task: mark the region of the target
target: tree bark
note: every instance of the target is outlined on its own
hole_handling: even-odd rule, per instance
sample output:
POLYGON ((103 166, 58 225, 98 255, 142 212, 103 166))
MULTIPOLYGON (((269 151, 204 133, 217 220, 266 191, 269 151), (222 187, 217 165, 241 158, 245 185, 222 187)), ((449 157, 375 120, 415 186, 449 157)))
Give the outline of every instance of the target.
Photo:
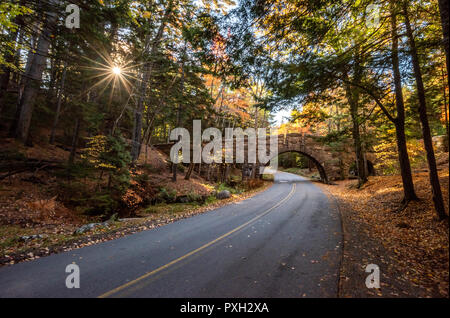
POLYGON ((10 74, 11 73, 9 68, 5 67, 4 67, 2 71, 3 73, 0 74, 0 115, 2 114, 3 108, 5 103, 3 99, 6 94, 9 82, 10 74))
MULTIPOLYGON (((54 27, 58 16, 53 12, 47 12, 47 20, 38 42, 35 54, 31 54, 32 62, 28 73, 29 77, 26 82, 23 93, 20 99, 18 106, 20 113, 15 132, 15 138, 25 143, 27 140, 37 92, 38 92, 42 78, 42 74, 46 65, 46 61, 50 43, 51 28, 54 27)), ((54 8, 57 3, 56 1, 51 1, 51 7, 54 8)))
POLYGON ((406 32, 408 39, 410 48, 410 52, 416 84, 419 104, 418 108, 425 148, 427 155, 430 182, 432 190, 433 200, 436 212, 439 219, 444 219, 446 216, 444 203, 438 175, 436 161, 432 142, 432 138, 427 113, 427 109, 424 86, 419 61, 417 50, 408 14, 407 3, 403 2, 403 13, 405 18, 406 32))
POLYGON ((231 165, 230 164, 226 164, 225 173, 224 178, 225 182, 228 182, 230 178, 231 165))
POLYGON ((75 125, 74 134, 72 140, 71 150, 70 153, 69 158, 68 160, 69 164, 73 164, 75 159, 76 151, 78 142, 78 138, 80 129, 80 119, 77 117, 75 125))
MULTIPOLYGON (((438 0, 440 15, 443 33, 443 44, 446 57, 446 65, 447 73, 448 75, 449 73, 450 64, 449 49, 449 43, 450 41, 449 36, 449 32, 450 22, 449 24, 450 5, 448 0, 438 0)), ((447 79, 449 87, 450 87, 450 80, 447 74, 447 78, 447 79)))
POLYGON ((60 85, 59 90, 57 104, 54 121, 53 123, 49 141, 50 144, 54 144, 56 128, 59 121, 59 117, 61 110, 62 100, 62 96, 64 91, 65 83, 67 68, 67 62, 65 61, 64 63, 62 76, 60 85))
POLYGON ((398 46, 397 21, 397 12, 394 0, 392 0, 390 1, 392 48, 392 53, 391 57, 394 81, 396 106, 397 114, 394 122, 396 133, 396 138, 398 153, 398 157, 403 186, 404 196, 404 203, 418 199, 414 189, 414 185, 412 177, 411 167, 407 148, 405 130, 405 112, 404 101, 402 92, 401 75, 399 67, 398 46))
MULTIPOLYGON (((0 72, 0 115, 1 115, 5 102, 3 100, 7 92, 10 80, 11 74, 11 68, 5 65, 0 72)), ((9 35, 9 39, 15 42, 15 46, 16 52, 13 53, 7 52, 5 57, 5 61, 12 64, 15 62, 16 53, 20 48, 18 44, 21 36, 22 31, 18 29, 9 35)), ((22 25, 20 17, 16 17, 14 22, 18 25, 22 25)), ((23 0, 19 3, 23 6, 23 0)))
POLYGON ((194 163, 190 163, 188 170, 185 176, 185 180, 190 180, 191 175, 194 169, 194 163))
MULTIPOLYGON (((358 113, 359 105, 359 88, 348 84, 344 82, 346 90, 346 96, 350 106, 350 111, 352 122, 352 136, 354 141, 354 145, 356 158, 356 165, 358 176, 358 180, 359 186, 367 182, 367 178, 366 171, 364 163, 364 158, 362 140, 360 132, 359 123, 359 117, 358 113)), ((362 68, 360 64, 359 52, 355 52, 353 71, 354 71, 353 78, 352 82, 356 83, 360 83, 362 76, 362 68)), ((345 74, 346 79, 349 74, 345 74)))
MULTIPOLYGON (((153 64, 150 60, 150 62, 145 63, 140 86, 138 99, 136 108, 134 114, 134 126, 132 134, 132 142, 131 153, 132 161, 134 162, 138 159, 140 152, 141 148, 142 132, 142 120, 149 79, 152 73, 153 64)), ((150 53, 150 59, 154 56, 159 46, 160 41, 163 35, 164 30, 169 17, 172 11, 173 5, 173 0, 170 0, 166 8, 163 18, 159 27, 156 35, 151 46, 150 53)), ((150 37, 147 35, 145 52, 147 52, 150 45, 150 37)))
POLYGON ((445 125, 446 129, 447 141, 446 139, 445 149, 448 153, 449 150, 450 135, 449 118, 449 114, 447 100, 446 87, 444 70, 443 73, 443 89, 444 107, 445 125))
POLYGON ((177 167, 178 165, 174 163, 172 163, 172 181, 175 182, 177 181, 177 169, 178 171, 177 167))
MULTIPOLYGON (((39 36, 38 31, 37 22, 33 26, 33 33, 31 36, 31 46, 28 52, 27 57, 27 61, 25 67, 24 74, 18 78, 18 95, 14 117, 11 125, 9 129, 9 133, 10 137, 15 137, 16 131, 20 116, 21 112, 21 103, 20 103, 25 86, 29 79, 31 66, 33 64, 35 52, 37 48, 37 44, 39 36)), ((17 55, 17 62, 21 58, 17 55)))

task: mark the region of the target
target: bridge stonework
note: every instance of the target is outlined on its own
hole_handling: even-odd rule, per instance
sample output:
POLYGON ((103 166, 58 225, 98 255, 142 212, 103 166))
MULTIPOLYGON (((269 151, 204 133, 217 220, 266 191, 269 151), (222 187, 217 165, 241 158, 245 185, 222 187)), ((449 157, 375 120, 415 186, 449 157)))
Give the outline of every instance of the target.
POLYGON ((318 137, 311 135, 296 133, 290 133, 292 134, 278 135, 278 154, 289 152, 296 152, 304 155, 317 165, 322 181, 329 182, 333 180, 344 179, 348 177, 350 168, 355 159, 354 153, 350 143, 343 146, 343 148, 338 150, 326 145, 319 141, 318 137))
MULTIPOLYGON (((306 156, 315 164, 319 171, 322 181, 327 183, 334 180, 347 179, 350 175, 350 167, 355 161, 355 154, 353 148, 353 141, 350 139, 342 145, 340 149, 330 147, 319 140, 317 136, 299 133, 291 133, 289 134, 282 134, 278 135, 278 151, 277 155, 288 152, 295 152, 306 156)), ((170 154, 170 148, 174 143, 154 145, 153 146, 167 154, 170 154)), ((268 155, 270 152, 270 136, 267 136, 266 145, 268 155)), ((367 159, 374 163, 374 155, 367 152, 367 159)), ((244 147, 246 153, 248 149, 247 139, 244 139, 244 147)), ((225 146, 225 139, 223 143, 225 146)))

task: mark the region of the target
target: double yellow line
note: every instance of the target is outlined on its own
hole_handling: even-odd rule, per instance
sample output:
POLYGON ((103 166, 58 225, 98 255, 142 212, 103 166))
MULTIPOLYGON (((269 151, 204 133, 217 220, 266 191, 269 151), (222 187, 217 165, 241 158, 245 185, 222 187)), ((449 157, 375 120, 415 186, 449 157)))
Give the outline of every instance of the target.
POLYGON ((261 218, 269 213, 274 209, 278 207, 285 202, 290 199, 294 192, 296 188, 296 184, 294 183, 290 192, 287 196, 272 207, 266 210, 262 213, 236 228, 192 251, 164 265, 137 278, 129 282, 107 292, 97 297, 100 298, 106 298, 111 296, 141 281, 183 260, 201 251, 222 240, 252 223, 261 218))

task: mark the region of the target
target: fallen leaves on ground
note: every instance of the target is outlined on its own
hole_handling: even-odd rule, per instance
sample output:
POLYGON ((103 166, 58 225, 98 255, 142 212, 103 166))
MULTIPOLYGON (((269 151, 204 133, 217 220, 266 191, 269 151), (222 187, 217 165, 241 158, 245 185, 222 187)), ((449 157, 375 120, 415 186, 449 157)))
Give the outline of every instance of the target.
MULTIPOLYGON (((365 265, 378 262, 383 264, 382 279, 386 288, 390 290, 389 296, 383 293, 383 284, 380 290, 367 291, 374 296, 433 297, 449 297, 449 230, 448 219, 443 221, 437 220, 433 204, 428 172, 414 174, 414 180, 416 192, 420 199, 409 203, 405 209, 400 210, 403 193, 401 176, 373 176, 362 188, 357 189, 355 180, 339 181, 337 185, 321 185, 321 187, 331 192, 339 202, 344 225, 344 232, 349 232, 344 246, 344 263, 354 268, 356 265, 350 262, 361 261, 358 268, 364 273, 365 265), (361 255, 355 255, 357 247, 361 255), (398 283, 400 287, 394 287, 398 283)), ((449 172, 447 167, 439 171, 440 181, 447 210, 448 212, 448 194, 449 172)), ((369 274, 358 274, 358 281, 369 274)), ((355 291, 349 291, 347 296, 355 295, 355 291)), ((345 275, 357 275, 348 270, 345 275)), ((358 286, 363 287, 365 281, 361 281, 358 286)), ((346 280, 351 280, 351 277, 342 277, 346 280)))

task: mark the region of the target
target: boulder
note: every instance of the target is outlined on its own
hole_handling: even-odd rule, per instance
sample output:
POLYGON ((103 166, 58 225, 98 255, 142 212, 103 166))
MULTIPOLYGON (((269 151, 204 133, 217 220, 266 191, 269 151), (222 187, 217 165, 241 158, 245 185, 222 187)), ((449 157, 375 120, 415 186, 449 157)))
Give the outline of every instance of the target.
POLYGON ((20 237, 19 240, 20 241, 24 242, 36 239, 42 239, 43 237, 42 235, 38 234, 37 235, 23 236, 20 237))
POLYGON ((105 227, 109 226, 109 221, 105 221, 107 222, 98 223, 94 223, 86 224, 80 227, 74 231, 74 234, 82 234, 86 232, 90 231, 95 228, 101 226, 105 226, 105 227))
POLYGON ((216 194, 216 198, 222 200, 222 199, 226 199, 231 197, 231 195, 230 191, 226 190, 222 190, 224 191, 221 191, 216 194))
POLYGON ((178 203, 189 203, 191 201, 190 198, 186 195, 182 195, 184 196, 180 196, 176 198, 175 202, 178 203))

